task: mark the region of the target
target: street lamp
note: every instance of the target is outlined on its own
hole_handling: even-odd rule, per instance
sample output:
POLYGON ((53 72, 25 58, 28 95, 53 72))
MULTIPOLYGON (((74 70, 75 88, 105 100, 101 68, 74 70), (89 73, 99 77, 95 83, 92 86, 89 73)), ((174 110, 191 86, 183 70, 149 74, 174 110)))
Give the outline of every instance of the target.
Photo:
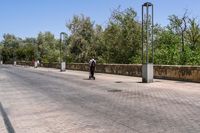
POLYGON ((4 64, 3 63, 2 56, 2 47, 0 50, 0 65, 4 64))
POLYGON ((67 62, 63 61, 62 52, 63 51, 62 48, 63 37, 67 35, 65 32, 61 32, 60 35, 60 66, 61 64, 60 69, 61 73, 62 72, 66 70, 66 63, 67 62))
POLYGON ((32 41, 34 48, 34 68, 37 68, 38 66, 38 47, 35 42, 35 39, 32 40, 32 41))
POLYGON ((16 66, 17 65, 16 58, 17 60, 16 55, 16 47, 13 47, 13 65, 16 66))
POLYGON ((142 5, 142 82, 147 83, 153 82, 153 69, 154 55, 153 36, 154 18, 154 11, 153 4, 149 2, 147 2, 142 5), (149 60, 149 50, 150 46, 152 51, 151 56, 151 60, 149 60), (151 12, 148 11, 151 10, 151 12))

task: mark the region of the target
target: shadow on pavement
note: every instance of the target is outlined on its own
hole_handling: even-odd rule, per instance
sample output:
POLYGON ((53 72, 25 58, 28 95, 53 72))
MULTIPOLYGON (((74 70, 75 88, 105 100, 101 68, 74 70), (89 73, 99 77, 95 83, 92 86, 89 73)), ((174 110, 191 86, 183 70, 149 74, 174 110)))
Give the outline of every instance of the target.
POLYGON ((6 113, 1 102, 0 103, 0 111, 4 121, 4 123, 7 129, 8 133, 15 133, 15 131, 6 113))

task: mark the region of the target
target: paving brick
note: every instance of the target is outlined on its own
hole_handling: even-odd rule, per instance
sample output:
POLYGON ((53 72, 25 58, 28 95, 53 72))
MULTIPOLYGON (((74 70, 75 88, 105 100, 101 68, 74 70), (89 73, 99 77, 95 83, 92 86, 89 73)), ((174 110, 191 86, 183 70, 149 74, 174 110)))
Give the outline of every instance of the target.
MULTIPOLYGON (((17 133, 111 133, 182 133, 196 133, 200 132, 200 84, 163 80, 155 80, 155 83, 147 84, 140 83, 141 78, 121 76, 105 74, 96 74, 96 81, 86 80, 88 72, 68 71, 61 73, 56 69, 51 69, 39 68, 39 69, 5 66, 0 68, 0 74, 1 72, 0 81, 0 100, 3 104, 6 112, 9 117, 13 127, 17 133), (109 90, 122 90, 117 92, 109 90)), ((0 132, 4 128, 0 118, 0 132)))

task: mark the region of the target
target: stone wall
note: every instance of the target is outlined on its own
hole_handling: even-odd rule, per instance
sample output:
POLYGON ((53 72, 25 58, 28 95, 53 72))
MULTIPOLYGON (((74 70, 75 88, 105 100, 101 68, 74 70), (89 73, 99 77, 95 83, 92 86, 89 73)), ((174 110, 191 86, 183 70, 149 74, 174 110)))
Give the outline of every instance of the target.
POLYGON ((33 62, 29 61, 21 61, 19 62, 18 60, 17 65, 28 66, 33 66, 33 62))
POLYGON ((56 62, 52 63, 42 63, 41 62, 40 67, 50 68, 53 68, 60 69, 60 64, 56 62))
POLYGON ((179 66, 163 65, 155 65, 154 68, 154 76, 155 78, 166 79, 176 80, 185 81, 200 82, 200 67, 198 66, 194 67, 196 66, 179 66))
MULTIPOLYGON (((154 78, 163 79, 167 79, 183 81, 199 82, 200 84, 200 66, 183 66, 163 65, 154 65, 154 78)), ((138 64, 98 64, 96 67, 96 72, 99 73, 103 73, 114 74, 132 76, 141 77, 142 73, 142 65, 138 64)), ((76 63, 72 64, 66 64, 66 69, 73 70, 85 71, 89 71, 89 67, 87 63, 76 63)), ((47 67, 60 69, 60 64, 55 62, 56 63, 43 63, 39 65, 42 67, 47 67)), ((33 63, 31 62, 17 62, 18 65, 26 65, 33 66, 33 63)))
MULTIPOLYGON (((183 81, 200 82, 200 68, 199 66, 193 67, 195 66, 181 66, 163 65, 154 65, 154 78, 161 79, 167 79, 183 81)), ((141 77, 142 73, 142 65, 128 64, 100 64, 96 66, 96 72, 101 73, 105 73, 122 75, 133 76, 137 77, 141 77)), ((83 64, 79 63, 81 64, 67 64, 66 67, 67 69, 74 70, 88 71, 89 69, 88 64, 83 64)))
MULTIPOLYGON (((139 77, 141 76, 141 72, 142 70, 141 65, 124 64, 99 64, 95 66, 97 67, 96 68, 95 72, 100 73, 116 74, 121 75, 134 76, 139 77)), ((66 67, 67 69, 74 70, 89 71, 89 69, 88 64, 80 63, 78 64, 67 64, 66 67)))
MULTIPOLYGON (((43 63, 39 64, 39 67, 51 68, 55 68, 60 69, 60 67, 59 63, 55 62, 53 63, 43 63)), ((34 66, 34 62, 28 61, 19 61, 18 60, 17 65, 28 66, 34 66)), ((5 64, 12 64, 12 62, 8 62, 5 64)))

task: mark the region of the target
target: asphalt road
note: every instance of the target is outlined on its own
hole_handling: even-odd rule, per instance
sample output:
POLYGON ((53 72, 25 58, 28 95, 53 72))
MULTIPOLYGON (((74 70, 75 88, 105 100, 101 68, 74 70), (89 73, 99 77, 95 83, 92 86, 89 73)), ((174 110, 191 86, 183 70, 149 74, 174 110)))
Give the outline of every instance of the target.
POLYGON ((40 68, 36 69, 29 67, 15 67, 7 65, 0 65, 0 133, 85 133, 200 133, 200 84, 196 83, 179 82, 175 81, 157 80, 153 83, 149 84, 140 83, 141 78, 103 74, 96 74, 96 80, 87 80, 88 76, 88 72, 68 71, 62 73, 55 69, 40 68))

